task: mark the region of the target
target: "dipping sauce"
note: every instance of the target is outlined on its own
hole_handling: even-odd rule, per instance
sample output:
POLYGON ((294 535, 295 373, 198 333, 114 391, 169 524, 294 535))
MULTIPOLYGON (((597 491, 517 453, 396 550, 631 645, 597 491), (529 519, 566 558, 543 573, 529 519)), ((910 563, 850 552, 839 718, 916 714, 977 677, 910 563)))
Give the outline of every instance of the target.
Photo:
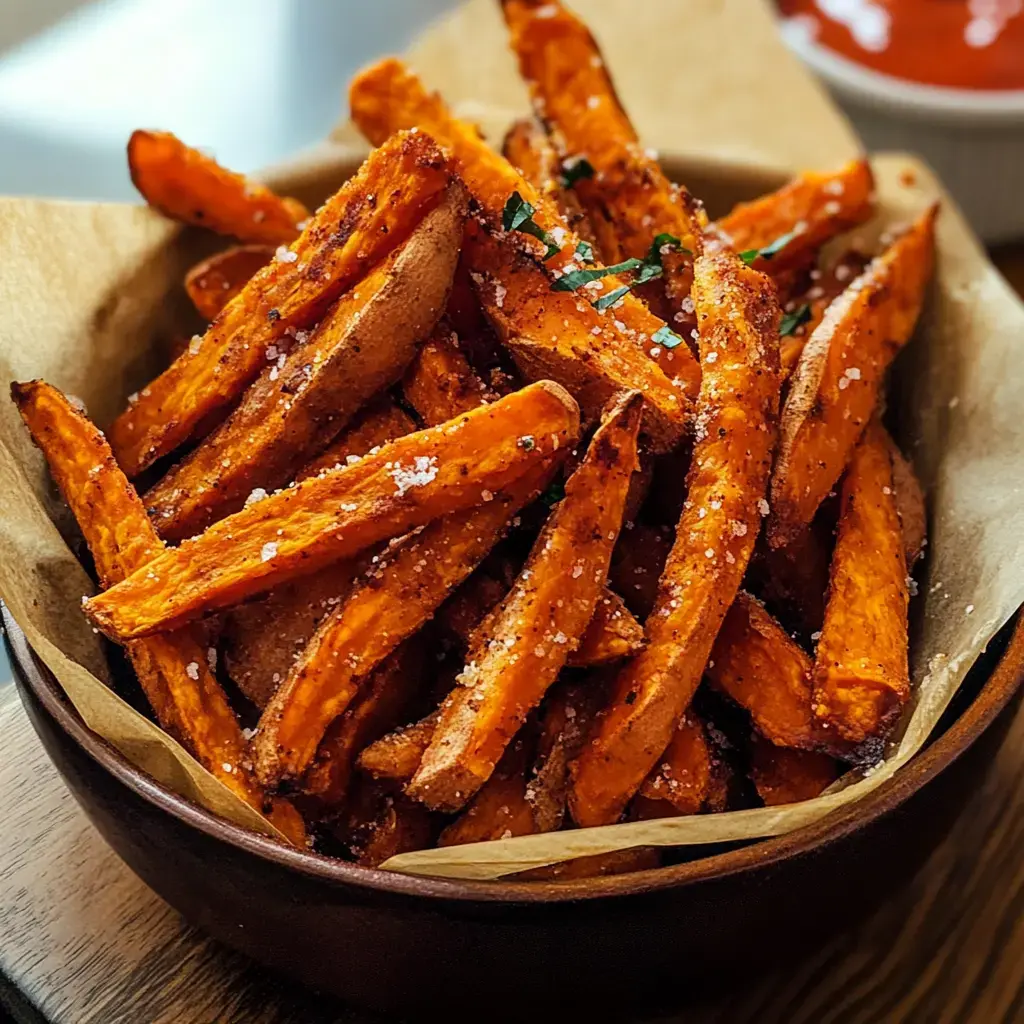
POLYGON ((785 35, 797 33, 840 55, 876 71, 923 84, 971 90, 1024 90, 1024 0, 778 0, 785 35))

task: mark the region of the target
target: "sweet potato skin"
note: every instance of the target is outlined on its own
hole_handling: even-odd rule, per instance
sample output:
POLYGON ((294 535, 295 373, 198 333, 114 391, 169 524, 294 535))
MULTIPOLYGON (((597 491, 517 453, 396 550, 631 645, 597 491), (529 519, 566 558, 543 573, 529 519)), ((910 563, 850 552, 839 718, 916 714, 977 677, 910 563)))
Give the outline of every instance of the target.
POLYGON ((640 418, 641 394, 632 391, 609 410, 582 463, 566 484, 566 495, 550 516, 511 592, 478 631, 459 685, 446 701, 435 733, 407 793, 434 810, 459 810, 487 780, 512 736, 561 670, 592 617, 608 571, 611 552, 621 524, 629 480, 636 463, 636 441, 640 418))
POLYGON ((220 166, 210 157, 186 145, 171 133, 137 130, 130 137, 127 149, 129 170, 133 183, 149 204, 174 219, 236 237, 245 242, 275 245, 291 243, 299 234, 298 224, 310 216, 304 206, 295 199, 279 197, 268 188, 220 166))
POLYGON ((812 660, 753 596, 741 590, 726 616, 713 649, 705 675, 712 684, 749 712, 757 730, 775 745, 813 750, 820 744, 819 728, 812 713, 812 660))
MULTIPOLYGON (((369 140, 377 145, 395 131, 419 125, 448 150, 459 173, 478 206, 477 215, 489 231, 496 234, 518 253, 535 259, 552 283, 556 276, 579 267, 577 252, 579 239, 546 196, 536 190, 509 162, 488 147, 473 126, 454 117, 437 95, 427 93, 420 81, 399 61, 389 57, 357 75, 349 88, 352 118, 369 140), (503 208, 515 191, 534 208, 534 222, 555 240, 559 250, 548 258, 545 245, 522 231, 503 232, 503 208)), ((631 293, 602 315, 605 330, 622 347, 641 347, 658 362, 666 374, 678 380, 684 395, 695 396, 699 383, 699 367, 684 344, 670 351, 649 340, 666 324, 631 293)), ((589 300, 618 288, 623 281, 609 274, 586 291, 589 300)), ((584 364, 589 357, 584 345, 576 358, 584 364)), ((643 389, 641 381, 630 385, 643 389)))
POLYGON ((688 480, 689 500, 678 523, 675 542, 660 582, 657 602, 645 625, 647 646, 622 669, 614 683, 612 695, 574 766, 569 808, 581 827, 615 822, 665 750, 696 689, 722 621, 738 589, 758 534, 776 427, 779 384, 778 357, 778 309, 773 285, 761 274, 724 252, 700 257, 695 263, 694 294, 704 375, 698 407, 697 434, 688 480))
POLYGON ((666 253, 664 287, 672 302, 673 312, 680 312, 687 335, 693 326, 692 315, 680 311, 680 304, 689 295, 692 281, 692 254, 698 249, 696 237, 705 224, 693 216, 679 187, 669 182, 653 154, 643 148, 618 98, 596 42, 582 21, 558 3, 540 3, 533 0, 503 0, 502 7, 522 75, 530 90, 536 114, 548 128, 562 159, 585 156, 595 170, 594 177, 579 180, 574 187, 591 218, 603 256, 614 264, 628 257, 644 258, 658 233, 668 233, 680 239, 687 252, 666 253))
MULTIPOLYGON (((144 568, 164 547, 150 524, 138 495, 118 467, 102 434, 56 389, 40 381, 12 385, 12 396, 34 440, 46 456, 52 475, 78 521, 94 559, 101 586, 110 587, 140 568, 144 568)), ((130 643, 126 649, 159 724, 187 748, 207 770, 260 813, 265 813, 295 844, 304 845, 305 835, 301 819, 287 801, 269 803, 247 766, 244 741, 238 722, 210 665, 208 647, 196 632, 185 630, 130 643)))
POLYGON ((839 775, 839 765, 835 759, 823 753, 779 747, 761 737, 756 737, 752 745, 751 776, 759 795, 766 806, 775 806, 808 800, 820 795, 839 775))
POLYGON ((149 566, 86 604, 87 613, 102 630, 122 641, 173 628, 213 611, 225 608, 443 515, 486 501, 486 494, 503 489, 579 437, 578 407, 569 394, 553 382, 539 382, 451 422, 398 439, 352 465, 307 480, 249 506, 154 559, 149 566), (530 449, 518 443, 518 430, 528 431, 537 439, 530 449))
POLYGON ((808 340, 793 375, 781 419, 779 451, 772 479, 769 543, 780 548, 808 522, 847 464, 854 446, 876 407, 885 370, 912 332, 918 318, 934 263, 934 222, 939 208, 933 206, 867 268, 831 306, 821 324, 808 340))
POLYGON ((199 314, 208 321, 212 321, 231 300, 237 295, 256 272, 268 264, 274 257, 274 247, 263 245, 239 245, 215 254, 195 265, 187 274, 184 283, 186 292, 199 314))
POLYGON ((428 213, 406 241, 351 291, 340 297, 306 341, 303 334, 290 352, 271 362, 226 421, 146 493, 146 505, 162 537, 173 542, 193 535, 225 516, 239 510, 255 489, 273 490, 288 483, 305 462, 328 444, 352 416, 376 393, 398 380, 444 310, 461 242, 463 209, 461 189, 454 187, 440 205, 428 213))
POLYGON ((855 450, 842 487, 842 509, 832 564, 825 620, 815 656, 813 710, 819 725, 848 743, 860 744, 883 737, 911 695, 908 668, 908 596, 905 550, 892 488, 891 456, 887 437, 877 422, 871 423, 855 450))
MULTIPOLYGON (((670 805, 675 813, 681 815, 695 814, 700 811, 708 794, 711 778, 711 755, 701 722, 695 715, 687 714, 682 719, 660 761, 642 785, 639 799, 664 802, 670 805)), ((644 818, 643 808, 638 809, 644 818)))
POLYGON ((310 762, 329 724, 350 705, 364 685, 368 673, 402 640, 418 629, 499 540, 515 511, 544 487, 551 471, 542 464, 479 507, 440 518, 381 558, 371 578, 324 621, 263 713, 253 745, 257 775, 268 786, 299 776, 310 762))
POLYGON ((774 276, 795 266, 833 237, 868 220, 873 213, 874 199, 874 182, 869 162, 858 158, 834 172, 805 172, 780 189, 750 202, 742 203, 715 224, 715 231, 738 252, 763 248, 802 226, 802 230, 778 253, 768 259, 759 256, 753 265, 774 276))
POLYGON ((119 463, 130 478, 195 434, 203 425, 213 425, 264 367, 269 345, 286 346, 291 332, 309 329, 341 295, 406 238, 429 210, 441 201, 454 175, 436 145, 424 134, 401 133, 370 155, 360 170, 311 219, 284 259, 276 259, 257 273, 220 314, 203 337, 192 343, 166 371, 139 392, 138 399, 113 422, 109 437, 119 463))

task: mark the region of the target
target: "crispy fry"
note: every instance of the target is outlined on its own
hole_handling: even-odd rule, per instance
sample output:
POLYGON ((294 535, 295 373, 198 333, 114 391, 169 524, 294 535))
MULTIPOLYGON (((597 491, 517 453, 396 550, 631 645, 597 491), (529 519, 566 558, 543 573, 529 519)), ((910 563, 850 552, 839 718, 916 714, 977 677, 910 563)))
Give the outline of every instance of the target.
POLYGON ((535 118, 521 118, 512 125, 505 137, 502 148, 503 155, 536 190, 554 202, 565 221, 578 236, 591 244, 596 260, 607 263, 602 254, 591 223, 572 187, 564 184, 562 165, 546 131, 535 118))
POLYGON ((380 664, 370 677, 365 689, 340 716, 331 723, 318 747, 315 757, 301 781, 301 806, 305 815, 321 818, 339 811, 348 797, 357 755, 367 745, 395 726, 407 712, 423 678, 426 652, 422 643, 417 643, 417 637, 411 637, 380 664))
POLYGON ((806 172, 778 190, 751 202, 741 203, 717 223, 714 230, 738 252, 761 249, 794 232, 793 238, 770 258, 758 257, 753 265, 774 276, 798 264, 833 237, 869 219, 874 209, 874 183, 870 166, 865 159, 848 162, 836 172, 806 172))
POLYGON ((441 714, 440 708, 419 721, 390 733, 365 747, 357 759, 358 766, 374 778, 393 781, 405 785, 412 779, 432 738, 441 714))
POLYGON ((263 245, 239 245, 215 254, 195 265, 186 275, 185 286, 187 294, 201 316, 211 322, 231 300, 237 295, 256 272, 268 264, 274 257, 274 247, 263 245))
MULTIPOLYGON (((53 476, 78 521, 94 559, 101 585, 108 588, 149 563, 163 548, 136 493, 120 471, 102 434, 56 389, 40 381, 12 385, 12 396, 36 444, 43 450, 53 476)), ((140 683, 162 727, 180 741, 209 772, 260 813, 268 813, 266 797, 246 765, 245 742, 232 709, 211 668, 208 647, 194 631, 186 630, 130 643, 127 649, 140 683)), ((297 845, 304 845, 305 837, 301 820, 288 802, 279 799, 269 807, 268 818, 297 845)))
MULTIPOLYGON (((588 303, 573 293, 552 291, 545 271, 529 256, 518 252, 481 229, 470 225, 465 235, 465 252, 484 308, 523 375, 529 379, 549 377, 559 381, 578 397, 587 419, 594 422, 606 404, 619 392, 636 387, 643 392, 645 403, 643 430, 657 451, 667 451, 677 444, 685 432, 688 407, 685 387, 677 387, 637 345, 625 339, 588 303)), ((686 359, 693 363, 686 346, 679 346, 667 355, 686 352, 686 359)))
POLYGON ((811 659, 754 597, 741 590, 726 616, 712 652, 705 674, 712 684, 749 712, 758 731, 776 745, 814 750, 821 741, 820 730, 811 711, 811 659))
POLYGON ((168 216, 185 223, 206 227, 221 234, 232 235, 244 242, 273 244, 290 244, 299 234, 299 223, 310 217, 308 211, 295 199, 278 197, 268 188, 220 166, 210 157, 186 145, 171 133, 135 130, 128 143, 128 162, 132 182, 149 204, 168 216))
MULTIPOLYGON (((487 146, 474 126, 454 118, 437 95, 428 94, 417 77, 396 59, 386 59, 360 73, 349 87, 352 118, 371 142, 379 143, 399 129, 419 125, 449 151, 461 177, 479 205, 479 217, 490 233, 503 232, 503 213, 507 201, 516 193, 534 209, 532 220, 558 247, 549 256, 548 245, 519 230, 501 234, 502 242, 514 250, 513 255, 533 257, 533 266, 547 277, 547 285, 535 284, 540 292, 549 287, 557 275, 579 268, 579 238, 573 233, 552 202, 534 188, 510 163, 487 146)), ((620 349, 642 347, 670 375, 678 379, 683 395, 695 396, 699 383, 699 367, 684 344, 671 349, 651 338, 668 326, 632 294, 627 294, 597 319, 607 338, 620 349)), ((588 302, 622 287, 622 280, 610 274, 583 291, 588 302)), ((575 361, 584 364, 590 359, 587 337, 579 336, 575 361)), ((586 373, 586 365, 575 367, 576 376, 586 373)), ((641 381, 628 385, 643 389, 641 381)), ((534 340, 547 342, 548 334, 534 340)), ((600 269, 593 263, 587 269, 600 269)))
POLYGON ((755 737, 752 746, 751 777, 765 806, 775 806, 811 799, 821 794, 839 775, 839 766, 835 759, 826 754, 802 750, 789 749, 773 745, 770 741, 762 737, 755 737))
POLYGON ((619 595, 605 588, 598 599, 594 614, 581 637, 579 647, 568 657, 567 666, 578 668, 591 668, 624 658, 640 650, 644 642, 644 632, 642 626, 632 615, 619 595))
POLYGON ((818 722, 846 742, 858 744, 883 737, 911 695, 908 668, 908 597, 904 545, 892 489, 893 477, 888 439, 878 423, 872 422, 857 445, 842 487, 842 509, 832 567, 825 619, 815 658, 813 709, 818 722))
POLYGON ((478 632, 457 690, 446 700, 436 732, 407 793, 433 809, 459 810, 489 777, 506 746, 531 709, 537 705, 575 647, 592 616, 607 574, 612 548, 620 528, 629 479, 635 467, 641 396, 633 391, 612 407, 591 443, 586 458, 566 484, 566 498, 555 508, 509 595, 478 632), (566 576, 576 581, 569 601, 563 598, 566 576))
POLYGON ((543 489, 552 471, 542 464, 478 507, 442 517, 405 542, 379 563, 372 578, 324 621, 261 716, 259 730, 253 742, 257 774, 266 786, 298 776, 305 770, 330 723, 347 708, 366 683, 366 677, 395 646, 418 629, 431 616, 450 591, 466 577, 500 539, 515 511, 543 489))
POLYGON ((171 628, 237 603, 446 514, 467 509, 511 484, 579 436, 578 408, 569 394, 553 382, 539 382, 454 421, 398 439, 352 465, 299 483, 250 506, 212 526, 203 534, 159 555, 149 566, 87 603, 86 611, 107 634, 124 641, 171 628), (519 430, 537 438, 531 447, 518 443, 519 430))
POLYGON ((908 574, 922 554, 927 541, 927 512, 923 490, 910 461, 906 459, 893 439, 885 432, 892 465, 893 483, 893 494, 901 528, 908 574))
POLYGON ((444 308, 460 245, 462 216, 460 190, 455 189, 441 205, 429 212, 409 238, 353 290, 341 297, 309 337, 267 367, 228 419, 145 494, 147 509, 165 540, 179 540, 242 508, 249 496, 284 486, 310 457, 322 450, 370 397, 399 379, 444 308))
POLYGON ((578 179, 574 187, 591 218, 603 255, 614 264, 629 257, 643 259, 658 235, 666 233, 678 238, 686 251, 668 252, 664 257, 664 285, 674 312, 681 315, 686 334, 694 325, 692 315, 681 307, 691 290, 693 253, 698 249, 696 237, 707 223, 702 209, 692 213, 686 192, 667 180, 655 156, 643 148, 619 100, 595 40, 583 22, 557 2, 542 0, 502 0, 502 7, 522 75, 530 89, 536 115, 546 124, 562 159, 587 159, 595 174, 578 179))
POLYGON ((477 407, 496 398, 472 369, 459 347, 459 340, 446 321, 441 321, 432 335, 419 351, 403 381, 403 391, 405 398, 427 425, 434 425, 477 407))
POLYGON ((345 823, 334 832, 346 846, 356 863, 368 867, 376 867, 397 854, 426 848, 431 845, 435 832, 434 816, 421 805, 372 780, 358 779, 345 823))
POLYGON ((640 789, 640 799, 668 803, 672 808, 675 815, 698 814, 708 794, 711 776, 711 755, 702 724, 695 715, 686 714, 676 729, 659 763, 647 777, 640 789))
POLYGON ((934 261, 934 222, 939 208, 932 206, 831 304, 824 319, 807 343, 794 373, 781 419, 779 451, 772 478, 769 541, 775 547, 783 546, 808 522, 849 461, 853 447, 877 405, 883 375, 891 360, 910 336, 917 320, 934 261))
MULTIPOLYGON (((277 588, 264 598, 230 610, 223 618, 221 640, 227 671, 240 690, 262 711, 324 618, 349 595, 365 556, 331 564, 313 574, 277 588)), ((415 424, 386 396, 368 406, 320 457, 306 466, 298 476, 300 480, 346 464, 348 456, 360 457, 373 448, 415 430, 415 424)))
POLYGON ((194 435, 202 424, 213 426, 265 366, 268 346, 285 347, 294 331, 307 330, 321 318, 334 301, 409 236, 427 212, 441 201, 453 176, 448 163, 427 135, 401 133, 371 154, 360 170, 316 213, 285 256, 259 271, 210 327, 202 339, 197 339, 167 370, 140 392, 137 399, 114 423, 109 434, 118 462, 131 477, 194 435))
POLYGON ((700 346, 704 374, 698 410, 698 432, 689 474, 689 500, 678 523, 675 543, 660 582, 657 602, 646 623, 647 646, 622 669, 614 684, 612 700, 598 719, 590 739, 574 764, 569 809, 579 825, 607 824, 617 820, 665 750, 698 685, 718 630, 745 572, 761 522, 761 509, 776 429, 778 401, 778 309, 772 282, 725 251, 696 260, 693 293, 700 332, 700 346))

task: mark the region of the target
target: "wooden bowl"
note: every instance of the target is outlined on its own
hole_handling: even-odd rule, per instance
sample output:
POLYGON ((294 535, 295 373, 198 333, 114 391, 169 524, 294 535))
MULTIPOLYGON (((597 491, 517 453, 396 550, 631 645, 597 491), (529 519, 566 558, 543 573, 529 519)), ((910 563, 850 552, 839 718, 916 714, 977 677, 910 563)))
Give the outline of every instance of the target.
POLYGON ((796 832, 663 868, 610 878, 553 883, 473 882, 428 879, 376 871, 290 848, 220 820, 151 780, 84 725, 5 608, 6 640, 17 684, 32 724, 76 799, 103 836, 132 870, 190 921, 218 939, 301 982, 360 1004, 383 1009, 483 1007, 512 1013, 595 1003, 606 1011, 612 1001, 644 1002, 726 978, 729 982, 795 953, 871 909, 908 878, 949 829, 1004 735, 1009 716, 999 717, 1024 679, 1024 625, 1008 628, 971 673, 946 730, 897 775, 862 800, 796 832))

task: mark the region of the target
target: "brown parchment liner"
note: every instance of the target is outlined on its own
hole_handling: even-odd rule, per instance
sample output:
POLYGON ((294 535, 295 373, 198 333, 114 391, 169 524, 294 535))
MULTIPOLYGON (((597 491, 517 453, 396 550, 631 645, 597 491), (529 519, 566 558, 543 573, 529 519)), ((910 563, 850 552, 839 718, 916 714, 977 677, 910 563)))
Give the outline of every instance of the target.
MULTIPOLYGON (((777 835, 803 826, 875 789, 920 749, 969 667, 1024 599, 1024 312, 932 175, 909 157, 886 156, 875 160, 881 213, 872 232, 907 220, 935 197, 941 198, 937 274, 918 335, 901 357, 900 439, 922 477, 930 507, 930 543, 921 569, 912 667, 916 696, 887 758, 866 777, 849 775, 822 797, 798 805, 610 826, 411 853, 392 858, 384 867, 409 873, 488 879, 573 857, 644 845, 693 845, 777 835)), ((684 8, 669 1, 588 0, 581 8, 602 43, 624 99, 647 142, 673 154, 665 166, 715 205, 766 191, 790 168, 834 165, 857 151, 849 129, 776 39, 761 0, 691 0, 684 8)), ((184 270, 217 244, 198 232, 180 231, 147 209, 114 204, 85 204, 0 198, 0 377, 5 381, 42 377, 83 399, 96 422, 108 424, 133 392, 165 365, 171 342, 199 328, 181 290, 184 270)), ((0 398, 0 595, 87 724, 160 783, 233 822, 275 834, 268 824, 109 688, 102 643, 80 613, 81 597, 94 588, 64 539, 76 533, 13 406, 0 398)), ((474 0, 415 44, 412 58, 423 76, 493 131, 526 108, 493 0, 474 0)), ((355 166, 351 148, 325 145, 321 152, 272 177, 281 187, 314 203, 333 190, 355 166)))

